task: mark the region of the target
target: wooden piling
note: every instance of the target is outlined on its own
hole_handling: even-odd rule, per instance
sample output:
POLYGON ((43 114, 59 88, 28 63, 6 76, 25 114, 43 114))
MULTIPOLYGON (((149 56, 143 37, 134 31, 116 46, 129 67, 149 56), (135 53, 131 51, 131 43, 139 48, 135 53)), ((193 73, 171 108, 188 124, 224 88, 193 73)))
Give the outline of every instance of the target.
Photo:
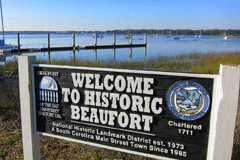
POLYGON ((75 49, 75 33, 73 33, 72 36, 73 49, 75 49))
POLYGON ((95 49, 95 61, 97 61, 97 49, 95 49))
POLYGON ((48 51, 48 63, 50 63, 51 62, 50 57, 50 51, 48 51))
POLYGON ((97 46, 97 33, 95 33, 95 44, 93 45, 97 46))
POLYGON ((130 57, 132 60, 132 46, 130 49, 130 57))
POLYGON ((50 34, 48 32, 47 37, 47 42, 48 40, 47 46, 49 50, 50 48, 50 34))
POLYGON ((114 32, 113 37, 113 45, 116 45, 116 34, 114 32))
POLYGON ((114 61, 116 57, 116 50, 117 49, 113 48, 113 57, 114 61))
POLYGON ((73 59, 75 62, 75 48, 73 51, 73 59))
POLYGON ((20 37, 18 32, 17 35, 17 49, 20 50, 20 37))
POLYGON ((147 45, 147 34, 145 34, 145 45, 147 45))
POLYGON ((145 45, 144 50, 144 57, 146 57, 147 51, 147 47, 145 45))
POLYGON ((132 34, 130 34, 130 43, 132 46, 132 34))

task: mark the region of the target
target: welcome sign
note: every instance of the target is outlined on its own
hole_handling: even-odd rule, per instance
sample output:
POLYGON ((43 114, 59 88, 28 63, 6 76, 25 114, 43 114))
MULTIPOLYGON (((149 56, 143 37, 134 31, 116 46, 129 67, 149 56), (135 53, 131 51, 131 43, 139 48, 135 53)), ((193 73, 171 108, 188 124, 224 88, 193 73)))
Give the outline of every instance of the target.
POLYGON ((213 94, 213 85, 218 75, 209 75, 178 73, 151 71, 127 70, 103 68, 96 68, 65 66, 34 64, 33 67, 34 96, 35 100, 35 124, 37 133, 74 141, 114 150, 156 158, 173 159, 207 159, 210 128, 210 122, 213 94))

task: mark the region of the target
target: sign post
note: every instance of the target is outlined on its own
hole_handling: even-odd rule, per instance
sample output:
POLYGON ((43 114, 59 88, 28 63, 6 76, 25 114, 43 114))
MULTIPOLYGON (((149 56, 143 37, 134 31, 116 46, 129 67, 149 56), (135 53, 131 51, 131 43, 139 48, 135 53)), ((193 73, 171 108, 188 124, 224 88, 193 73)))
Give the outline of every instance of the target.
MULTIPOLYGON (((35 133, 76 142, 148 157, 162 159, 230 159, 231 153, 238 98, 239 80, 239 67, 221 66, 220 74, 200 74, 134 70, 67 66, 40 64, 32 64, 32 88, 33 99, 32 110, 30 115, 34 115, 35 133)), ((19 64, 21 68, 21 59, 19 64)))
POLYGON ((209 154, 208 158, 211 159, 227 160, 231 159, 233 142, 235 125, 237 110, 238 106, 239 90, 239 86, 240 66, 220 65, 220 74, 219 79, 217 85, 219 86, 216 94, 217 94, 215 103, 217 103, 213 109, 215 114, 212 115, 212 119, 211 132, 210 142, 211 146, 210 146, 208 151, 213 154, 209 154))
POLYGON ((19 81, 20 97, 21 115, 22 135, 24 159, 27 160, 31 160, 35 159, 36 160, 40 159, 40 146, 39 135, 35 133, 34 120, 34 113, 33 100, 32 81, 32 77, 31 64, 35 62, 37 57, 33 56, 20 56, 18 57, 19 71, 19 81))

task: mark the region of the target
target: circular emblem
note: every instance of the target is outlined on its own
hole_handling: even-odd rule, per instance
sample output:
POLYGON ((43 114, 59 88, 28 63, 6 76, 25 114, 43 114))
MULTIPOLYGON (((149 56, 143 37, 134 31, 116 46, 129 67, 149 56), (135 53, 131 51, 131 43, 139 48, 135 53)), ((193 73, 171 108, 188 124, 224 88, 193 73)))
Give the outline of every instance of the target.
POLYGON ((199 84, 195 82, 191 81, 180 81, 171 86, 167 93, 167 104, 170 111, 177 117, 183 120, 190 121, 196 120, 202 117, 206 114, 210 107, 210 98, 209 94, 205 88, 199 84))

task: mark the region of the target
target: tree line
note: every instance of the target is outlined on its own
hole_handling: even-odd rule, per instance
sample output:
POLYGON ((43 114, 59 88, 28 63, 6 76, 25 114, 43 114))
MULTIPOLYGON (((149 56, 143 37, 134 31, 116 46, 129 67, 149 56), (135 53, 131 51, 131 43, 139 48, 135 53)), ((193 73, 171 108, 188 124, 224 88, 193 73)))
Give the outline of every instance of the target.
POLYGON ((240 36, 240 30, 232 29, 225 30, 221 29, 216 29, 202 30, 198 30, 182 29, 172 30, 168 29, 158 30, 151 29, 147 30, 141 29, 143 30, 121 30, 105 31, 105 33, 110 34, 114 34, 112 33, 119 34, 140 34, 157 35, 170 35, 168 34, 177 35, 198 35, 215 36, 221 36, 225 34, 233 36, 240 36))
MULTIPOLYGON (((53 34, 74 34, 72 33, 79 34, 92 34, 96 33, 109 34, 125 34, 123 35, 131 34, 138 35, 136 34, 160 35, 170 35, 168 34, 177 35, 200 35, 200 34, 204 36, 222 36, 226 34, 226 35, 231 36, 240 36, 240 30, 236 29, 227 29, 229 30, 221 29, 213 29, 201 30, 181 29, 174 30, 166 29, 158 29, 160 30, 154 29, 128 29, 122 30, 118 29, 120 30, 116 30, 98 31, 5 31, 4 34, 18 34, 16 33, 23 34, 48 34, 46 33, 53 34)), ((3 33, 1 32, 0 32, 1 35, 3 33)))

